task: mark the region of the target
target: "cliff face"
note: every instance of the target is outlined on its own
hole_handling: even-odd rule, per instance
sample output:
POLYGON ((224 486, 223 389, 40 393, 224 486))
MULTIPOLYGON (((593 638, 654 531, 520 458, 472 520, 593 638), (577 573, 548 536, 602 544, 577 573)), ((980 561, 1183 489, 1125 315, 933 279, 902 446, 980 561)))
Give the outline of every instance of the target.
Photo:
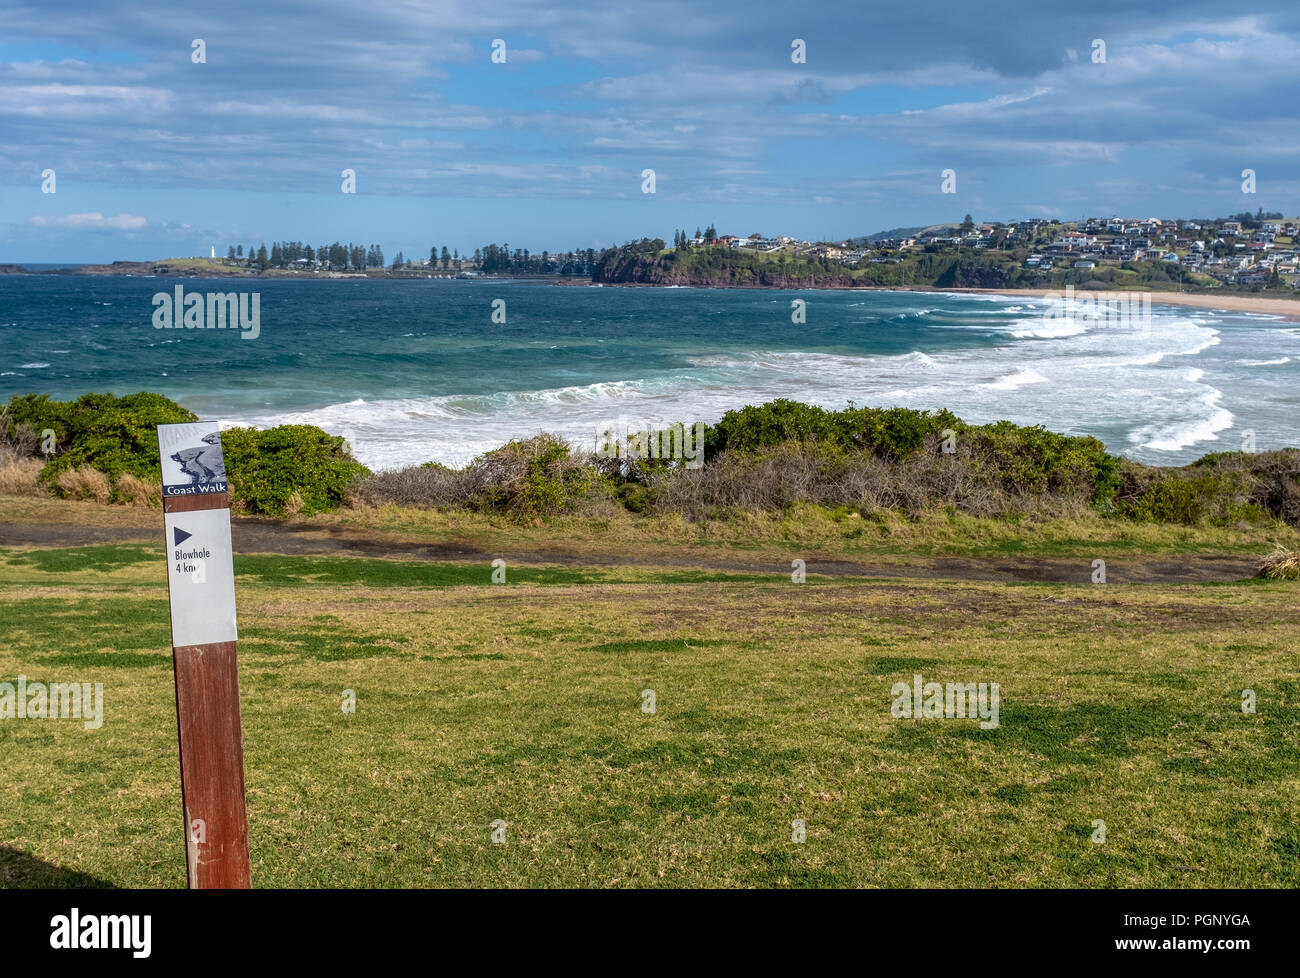
POLYGON ((802 262, 785 267, 773 262, 736 261, 711 256, 709 261, 677 261, 657 256, 641 256, 603 262, 593 271, 593 282, 609 284, 635 284, 659 286, 729 287, 738 288, 783 288, 846 287, 865 283, 851 275, 847 269, 826 268, 802 262))
POLYGON ((961 260, 954 262, 931 282, 917 284, 926 284, 944 288, 990 288, 995 289, 1013 287, 1012 270, 1006 263, 974 260, 961 260))
POLYGON ((720 248, 666 250, 657 239, 632 243, 603 253, 593 272, 593 281, 601 283, 785 289, 874 287, 1014 288, 1023 274, 1014 263, 998 257, 929 253, 913 256, 903 262, 862 264, 852 269, 829 260, 792 255, 780 260, 751 251, 720 248))
POLYGON ((743 268, 706 272, 676 268, 652 267, 625 268, 616 270, 602 269, 592 276, 594 282, 612 284, 638 284, 660 286, 674 286, 797 289, 819 287, 849 287, 856 284, 850 276, 827 273, 810 273, 800 275, 743 268))

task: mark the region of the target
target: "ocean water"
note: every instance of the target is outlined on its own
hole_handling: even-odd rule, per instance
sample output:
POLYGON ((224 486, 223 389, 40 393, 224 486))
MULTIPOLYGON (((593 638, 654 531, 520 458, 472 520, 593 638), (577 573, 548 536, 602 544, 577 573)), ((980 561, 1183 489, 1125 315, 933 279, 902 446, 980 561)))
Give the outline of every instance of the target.
POLYGON ((1101 438, 1111 450, 1153 464, 1182 464, 1208 452, 1239 449, 1248 430, 1259 450, 1300 444, 1300 322, 1276 316, 1155 305, 1148 330, 1115 329, 1042 318, 1049 302, 1025 297, 933 293, 619 288, 496 281, 311 282, 3 275, 0 279, 0 399, 33 391, 69 399, 87 391, 157 391, 223 424, 311 423, 349 438, 360 460, 377 469, 435 460, 457 465, 505 441, 547 430, 589 446, 597 430, 625 418, 630 423, 713 422, 729 409, 784 396, 837 409, 849 403, 950 409, 972 423, 1003 419, 1101 438), (152 296, 181 284, 189 291, 246 290, 260 292, 260 336, 249 341, 237 331, 154 329, 152 296), (807 302, 807 323, 791 323, 791 300, 807 302), (495 299, 505 300, 506 323, 490 321, 495 299))

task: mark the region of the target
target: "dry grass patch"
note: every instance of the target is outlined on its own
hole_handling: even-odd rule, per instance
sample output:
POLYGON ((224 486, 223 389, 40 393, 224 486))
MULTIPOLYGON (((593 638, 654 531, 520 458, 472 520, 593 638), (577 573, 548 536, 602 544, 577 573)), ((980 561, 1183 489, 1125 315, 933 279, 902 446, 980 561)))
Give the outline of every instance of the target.
POLYGON ((160 507, 161 492, 159 488, 129 473, 124 472, 118 476, 115 486, 115 494, 118 501, 127 505, 154 508, 160 507))
POLYGON ((111 498, 111 488, 106 474, 85 465, 64 471, 58 476, 57 485, 64 495, 72 499, 92 501, 96 503, 107 504, 111 498))
POLYGON ((1259 577, 1269 579, 1300 580, 1300 553, 1278 545, 1275 550, 1263 559, 1258 572, 1259 577))
POLYGON ((0 457, 0 496, 18 496, 31 497, 48 495, 48 489, 38 481, 44 463, 38 458, 0 457))

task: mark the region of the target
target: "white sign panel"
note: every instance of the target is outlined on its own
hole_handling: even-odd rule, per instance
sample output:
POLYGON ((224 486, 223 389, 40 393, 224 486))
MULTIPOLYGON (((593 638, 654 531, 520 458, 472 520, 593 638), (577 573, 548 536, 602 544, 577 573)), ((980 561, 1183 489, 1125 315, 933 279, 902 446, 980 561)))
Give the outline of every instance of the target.
POLYGON ((178 647, 237 640, 233 566, 229 509, 216 509, 163 514, 168 554, 170 601, 173 645, 178 647))
POLYGON ((226 492, 228 487, 218 423, 213 421, 182 424, 159 425, 158 430, 163 491, 164 496, 176 496, 206 494, 226 492))

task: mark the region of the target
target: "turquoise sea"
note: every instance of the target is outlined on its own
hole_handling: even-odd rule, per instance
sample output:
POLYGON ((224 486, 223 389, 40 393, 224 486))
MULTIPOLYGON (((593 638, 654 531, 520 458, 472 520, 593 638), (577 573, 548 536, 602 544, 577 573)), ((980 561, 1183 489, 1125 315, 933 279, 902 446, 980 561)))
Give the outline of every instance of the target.
POLYGON ((1183 463, 1211 451, 1240 449, 1245 431, 1253 431, 1258 450, 1300 444, 1300 323, 1275 316, 1155 305, 1148 329, 1097 328, 1043 315, 1049 303, 1024 297, 903 292, 801 291, 624 288, 503 281, 257 281, 32 275, 0 277, 0 398, 35 391, 69 399, 87 391, 156 391, 225 424, 311 423, 348 437, 362 461, 378 469, 434 460, 458 464, 509 439, 547 430, 590 445, 595 431, 625 419, 628 424, 713 421, 728 409, 784 396, 835 408, 849 403, 950 409, 973 423, 1006 419, 1101 438, 1114 451, 1157 465, 1183 463), (187 292, 242 290, 260 293, 260 335, 254 341, 228 330, 155 329, 153 296, 181 284, 187 292), (791 322, 791 302, 806 301, 807 323, 791 322), (504 300, 506 323, 492 322, 493 301, 504 300))

